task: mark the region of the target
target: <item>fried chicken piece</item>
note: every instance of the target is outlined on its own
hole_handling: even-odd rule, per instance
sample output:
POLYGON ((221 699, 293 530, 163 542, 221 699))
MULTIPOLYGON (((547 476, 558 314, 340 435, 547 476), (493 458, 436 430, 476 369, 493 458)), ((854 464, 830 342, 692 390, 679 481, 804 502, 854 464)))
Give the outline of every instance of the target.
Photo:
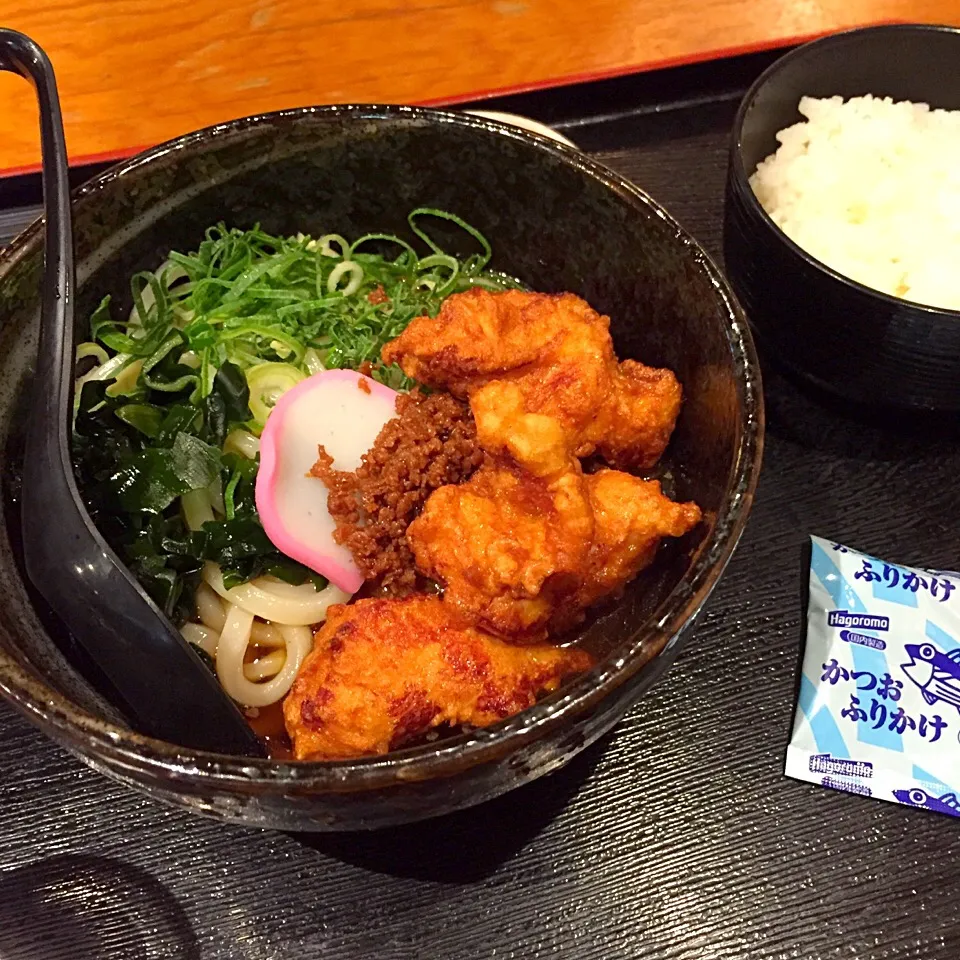
POLYGON ((536 477, 511 462, 482 466, 467 483, 442 487, 429 496, 422 513, 407 529, 407 537, 419 570, 445 584, 444 599, 481 627, 513 638, 542 639, 556 600, 575 591, 586 563, 594 530, 592 511, 586 497, 579 466, 550 479, 536 477))
POLYGON ((597 450, 614 466, 644 469, 658 460, 667 444, 680 408, 681 387, 669 370, 656 370, 630 360, 618 365, 609 331, 609 320, 572 293, 553 295, 512 290, 495 292, 477 288, 446 298, 436 318, 422 317, 413 320, 400 336, 383 347, 384 363, 399 363, 405 373, 428 386, 445 387, 457 396, 468 398, 475 417, 480 445, 493 454, 508 454, 540 477, 565 470, 571 457, 585 457, 597 450))
POLYGON ((582 580, 572 601, 556 611, 551 626, 560 631, 579 622, 585 609, 601 599, 615 595, 641 571, 652 563, 660 543, 666 537, 678 538, 692 530, 701 520, 701 509, 694 503, 676 503, 663 496, 660 482, 643 480, 623 472, 605 469, 585 477, 587 492, 594 518, 594 533, 582 580))
POLYGON ((538 695, 556 690, 563 678, 589 669, 594 661, 585 651, 547 646, 514 647, 464 624, 450 605, 433 596, 416 595, 401 599, 365 599, 350 605, 330 606, 326 623, 317 631, 312 652, 306 658, 282 710, 296 759, 328 760, 382 754, 416 738, 443 724, 486 726, 535 704, 538 695))
POLYGON ((680 411, 682 399, 682 388, 671 370, 649 367, 632 360, 624 360, 619 364, 613 398, 605 408, 606 423, 597 441, 597 452, 608 464, 622 470, 644 470, 654 465, 667 447, 680 411))
POLYGON ((584 476, 578 466, 551 480, 535 477, 520 468, 502 463, 481 468, 466 484, 439 488, 428 500, 422 514, 409 526, 407 536, 419 569, 445 585, 444 600, 481 627, 518 639, 543 639, 549 627, 562 630, 582 620, 586 607, 618 591, 652 561, 662 537, 680 537, 698 524, 701 514, 695 503, 676 504, 663 495, 659 481, 646 481, 611 469, 584 476))

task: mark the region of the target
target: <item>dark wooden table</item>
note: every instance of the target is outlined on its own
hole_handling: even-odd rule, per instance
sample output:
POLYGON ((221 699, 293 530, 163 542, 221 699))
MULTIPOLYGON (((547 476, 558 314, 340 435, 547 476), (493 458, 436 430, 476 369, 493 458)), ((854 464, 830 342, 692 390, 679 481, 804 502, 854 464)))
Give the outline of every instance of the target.
MULTIPOLYGON (((956 568, 959 527, 960 425, 954 420, 860 423, 797 390, 765 363, 769 430, 763 477, 748 530, 694 637, 670 673, 612 734, 564 770, 483 807, 435 822, 374 834, 298 836, 229 827, 159 806, 91 772, 2 706, 0 713, 0 957, 4 960, 117 960, 129 958, 362 960, 451 960, 561 958, 565 960, 849 960, 956 960, 960 955, 960 823, 951 818, 831 791, 783 778, 783 756, 791 724, 801 628, 802 547, 811 532, 906 563, 956 568)), ((763 66, 762 57, 728 62, 721 69, 693 68, 501 102, 560 124, 578 142, 660 198, 712 252, 718 253, 727 132, 743 84, 763 66)))

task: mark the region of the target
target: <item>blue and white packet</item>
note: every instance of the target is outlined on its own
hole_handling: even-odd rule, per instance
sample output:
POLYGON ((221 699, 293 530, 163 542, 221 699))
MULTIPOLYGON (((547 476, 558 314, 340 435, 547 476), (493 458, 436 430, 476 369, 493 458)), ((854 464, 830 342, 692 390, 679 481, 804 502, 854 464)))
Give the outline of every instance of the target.
POLYGON ((787 776, 832 788, 960 817, 960 574, 899 566, 817 537, 812 537, 807 635, 796 715, 784 767, 787 776))

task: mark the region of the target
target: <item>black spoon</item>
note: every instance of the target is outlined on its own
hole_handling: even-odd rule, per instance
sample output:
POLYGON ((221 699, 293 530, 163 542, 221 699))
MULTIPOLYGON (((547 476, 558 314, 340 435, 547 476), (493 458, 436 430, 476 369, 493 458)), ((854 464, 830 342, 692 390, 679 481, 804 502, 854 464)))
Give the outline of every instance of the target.
POLYGON ((264 756, 264 748, 218 682, 101 537, 83 506, 74 478, 70 452, 70 431, 74 376, 74 264, 66 150, 54 74, 47 56, 32 40, 17 32, 0 29, 0 69, 19 74, 33 83, 39 103, 43 165, 42 176, 45 211, 45 259, 39 352, 23 473, 22 526, 24 556, 28 577, 111 682, 137 727, 147 734, 187 747, 248 756, 264 756))

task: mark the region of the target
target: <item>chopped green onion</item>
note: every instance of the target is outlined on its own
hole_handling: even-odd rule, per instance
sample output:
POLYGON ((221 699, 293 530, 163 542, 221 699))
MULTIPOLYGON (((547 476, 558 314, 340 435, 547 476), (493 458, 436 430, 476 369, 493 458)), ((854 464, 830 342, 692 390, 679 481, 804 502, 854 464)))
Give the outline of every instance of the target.
POLYGON ((91 357, 95 358, 98 366, 105 364, 109 358, 105 349, 95 343, 90 342, 86 342, 78 345, 76 352, 76 357, 77 361, 91 357))
POLYGON ((182 494, 180 500, 184 516, 188 529, 192 531, 200 530, 204 523, 215 519, 208 489, 195 489, 182 494))
POLYGON ((112 397, 132 394, 136 391, 144 360, 137 359, 129 363, 120 370, 112 384, 106 388, 105 395, 112 397))
POLYGON ((249 405, 254 418, 261 423, 265 423, 267 417, 281 395, 304 379, 304 374, 295 366, 285 363, 263 363, 246 371, 246 378, 250 393, 249 405))
POLYGON ((351 277, 340 291, 344 297, 349 297, 356 293, 363 281, 364 275, 363 268, 357 262, 345 260, 340 262, 331 272, 327 281, 327 292, 332 293, 338 290, 341 279, 348 273, 351 277))
POLYGON ((346 257, 350 246, 344 238, 338 234, 327 234, 315 241, 316 247, 321 255, 326 257, 339 258, 346 257), (330 245, 335 242, 339 248, 339 252, 330 245))
POLYGON ((305 351, 303 361, 309 375, 312 375, 321 372, 326 369, 323 360, 318 352, 315 348, 311 347, 305 351))

